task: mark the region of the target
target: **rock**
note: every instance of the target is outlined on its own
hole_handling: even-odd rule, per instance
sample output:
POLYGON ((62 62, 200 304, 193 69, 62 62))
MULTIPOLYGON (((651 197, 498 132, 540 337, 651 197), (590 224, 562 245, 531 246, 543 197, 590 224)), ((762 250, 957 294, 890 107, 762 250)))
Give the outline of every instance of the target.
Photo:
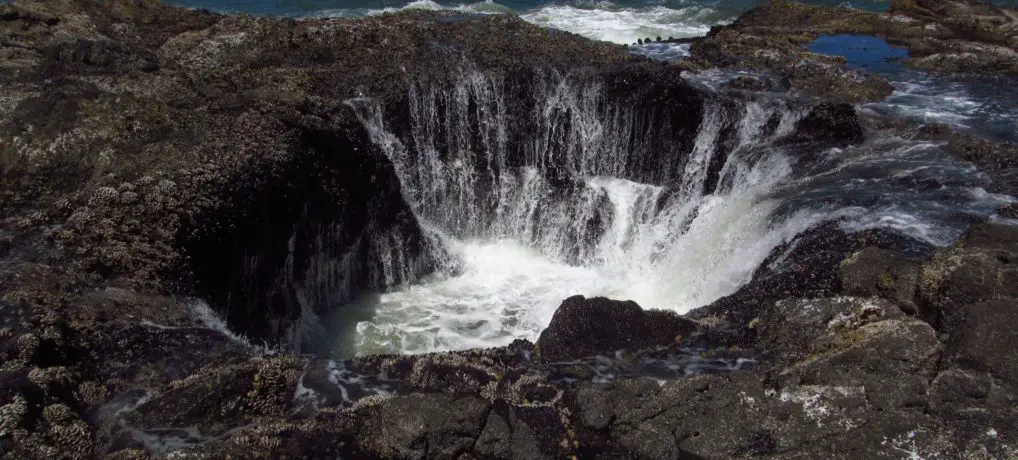
POLYGON ((767 351, 793 359, 801 359, 815 351, 812 343, 834 330, 853 330, 867 323, 904 316, 898 307, 881 299, 842 297, 812 299, 787 299, 775 302, 772 306, 763 310, 758 318, 754 320, 759 342, 767 351))
POLYGON ((476 397, 456 397, 439 394, 411 394, 394 398, 373 409, 375 413, 362 431, 362 438, 357 441, 363 448, 384 458, 413 459, 433 458, 454 459, 470 451, 481 432, 488 415, 489 403, 476 397))
POLYGON ((967 305, 946 316, 941 329, 951 337, 948 343, 948 360, 964 368, 986 371, 1001 382, 1018 390, 1018 357, 1014 356, 1012 344, 1018 339, 1018 333, 1014 326, 1018 317, 1018 299, 1013 298, 990 300, 967 305))
POLYGON ((609 353, 626 348, 645 348, 670 345, 697 331, 696 323, 671 312, 661 311, 645 311, 633 301, 615 301, 600 297, 587 299, 582 296, 574 296, 565 300, 556 311, 549 325, 541 334, 536 346, 543 361, 563 361, 601 353, 609 353))
POLYGON ((753 274, 752 280, 731 295, 721 298, 709 305, 691 311, 686 315, 696 320, 718 323, 712 330, 726 328, 741 345, 749 346, 756 339, 756 331, 748 325, 765 309, 782 299, 821 298, 835 296, 840 293, 839 269, 842 261, 851 254, 867 246, 874 246, 897 251, 919 257, 933 252, 933 246, 896 233, 883 231, 866 231, 848 235, 833 225, 824 225, 803 232, 791 241, 775 248, 753 274))
POLYGON ((831 63, 813 60, 801 60, 782 72, 792 87, 800 89, 808 93, 843 103, 849 103, 867 101, 881 101, 888 97, 894 89, 883 77, 862 73, 852 69, 847 69, 831 63))
POLYGON ((867 247, 845 259, 839 266, 839 278, 842 292, 848 295, 865 296, 882 296, 910 313, 918 313, 915 299, 920 267, 920 264, 895 251, 872 247, 867 247))
POLYGON ((650 381, 626 381, 604 386, 586 386, 577 391, 575 410, 585 428, 608 431, 624 450, 620 455, 643 459, 722 458, 778 455, 782 458, 812 458, 843 454, 865 458, 894 454, 896 446, 882 440, 909 441, 909 432, 914 432, 915 442, 923 449, 939 441, 934 435, 940 425, 922 414, 890 411, 881 413, 868 409, 866 388, 847 386, 801 385, 776 388, 766 386, 750 374, 733 374, 729 376, 696 376, 659 385, 650 381))
POLYGON ((724 87, 737 90, 754 91, 771 91, 776 90, 778 85, 774 82, 764 78, 745 76, 739 76, 725 83, 724 87))
POLYGON ((829 142, 843 146, 861 142, 864 137, 854 106, 847 104, 822 103, 813 107, 808 114, 796 123, 796 128, 787 140, 791 142, 797 141, 804 142, 829 142))
POLYGON ((1018 269, 1012 261, 1018 260, 1018 231, 1015 227, 1001 224, 986 223, 974 227, 965 234, 958 245, 941 252, 929 262, 924 264, 920 273, 918 294, 921 307, 937 318, 934 324, 940 324, 946 327, 952 323, 959 323, 965 318, 965 306, 993 299, 1018 299, 1018 269))
POLYGON ((484 429, 478 438, 474 448, 481 458, 508 459, 513 458, 511 446, 512 431, 504 418, 494 412, 488 414, 488 418, 484 425, 484 429))
POLYGON ((1009 389, 994 384, 994 378, 985 372, 968 370, 952 367, 940 372, 931 384, 929 391, 931 404, 930 410, 944 420, 957 433, 960 440, 959 444, 968 446, 967 450, 984 451, 995 458, 1006 458, 1010 453, 1010 448, 1006 443, 1013 436, 1018 425, 1018 411, 1010 401, 1014 401, 1016 397, 1013 388, 1009 389))
MULTIPOLYGON (((845 330, 834 329, 815 340, 810 346, 811 356, 784 372, 789 375, 795 375, 799 381, 832 385, 862 385, 870 379, 886 379, 902 375, 913 375, 923 377, 927 381, 933 378, 940 355, 940 346, 935 331, 924 321, 913 319, 893 319, 865 324, 857 328, 845 330)), ((909 381, 895 383, 909 385, 909 381)))

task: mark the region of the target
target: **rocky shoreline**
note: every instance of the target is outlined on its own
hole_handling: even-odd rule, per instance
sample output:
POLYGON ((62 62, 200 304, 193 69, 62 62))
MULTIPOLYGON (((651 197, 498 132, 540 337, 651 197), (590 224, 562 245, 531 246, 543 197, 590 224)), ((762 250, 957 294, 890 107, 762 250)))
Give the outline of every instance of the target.
MULTIPOLYGON (((975 224, 953 247, 935 248, 887 231, 846 234, 834 226, 816 227, 776 250, 738 292, 682 316, 606 299, 567 298, 536 344, 521 340, 502 348, 407 356, 370 356, 339 363, 313 355, 315 329, 304 322, 329 306, 435 270, 428 240, 402 198, 392 166, 345 100, 369 96, 397 109, 381 114, 392 127, 404 122, 407 90, 417 81, 448 83, 451 69, 504 73, 521 110, 528 110, 527 82, 540 71, 567 72, 604 82, 607 98, 669 114, 704 112, 704 96, 684 82, 681 73, 711 68, 748 69, 772 75, 782 89, 819 97, 788 141, 805 145, 847 145, 879 132, 946 143, 952 153, 981 167, 998 193, 1018 193, 1017 147, 940 127, 857 116, 850 103, 883 99, 892 89, 882 78, 848 69, 842 60, 805 52, 803 46, 823 34, 874 34, 909 48, 916 69, 1018 74, 1016 13, 965 1, 897 1, 886 15, 773 1, 691 43, 691 59, 673 65, 649 62, 617 46, 538 28, 510 16, 466 18, 446 13, 404 13, 357 20, 300 20, 223 16, 140 0, 95 2, 26 0, 0 6, 0 433, 0 451, 8 458, 144 458, 167 455, 201 458, 884 458, 1012 458, 1018 454, 1018 363, 1011 346, 1018 341, 1018 228, 997 222, 975 224), (193 299, 204 299, 244 341, 211 327, 207 307, 193 299), (404 238, 402 253, 369 244, 366 234, 404 238), (381 259, 411 268, 394 273, 381 259)), ((688 147, 697 120, 675 121, 676 136, 647 149, 679 152, 688 147)), ((651 165, 632 172, 651 182, 657 179, 651 165)), ((995 220, 1018 217, 1013 209, 1002 209, 995 220)))

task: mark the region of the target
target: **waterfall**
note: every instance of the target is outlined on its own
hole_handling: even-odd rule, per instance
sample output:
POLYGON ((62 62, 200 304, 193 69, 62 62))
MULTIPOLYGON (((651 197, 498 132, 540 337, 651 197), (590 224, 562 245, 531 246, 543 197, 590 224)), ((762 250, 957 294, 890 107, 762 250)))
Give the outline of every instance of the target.
MULTIPOLYGON (((458 262, 418 284, 402 286, 349 308, 371 317, 357 324, 357 353, 412 352, 501 345, 519 337, 535 339, 562 299, 572 294, 599 295, 635 300, 645 307, 686 311, 727 295, 746 282, 772 249, 819 222, 841 219, 880 225, 879 211, 846 203, 830 207, 821 200, 797 199, 793 195, 832 187, 817 177, 833 174, 841 190, 860 179, 836 173, 855 162, 886 156, 910 164, 928 159, 953 172, 955 165, 927 154, 912 159, 915 145, 866 146, 884 151, 827 148, 817 164, 802 166, 798 157, 778 142, 793 132, 807 109, 780 98, 740 100, 707 91, 675 108, 610 96, 598 78, 539 73, 521 84, 498 74, 467 70, 451 83, 420 82, 411 86, 403 105, 385 108, 380 100, 359 98, 346 101, 394 165, 406 200, 419 220, 458 262)), ((895 192, 892 170, 868 170, 882 191, 895 192)), ((972 181, 958 179, 958 192, 970 190, 972 181)))

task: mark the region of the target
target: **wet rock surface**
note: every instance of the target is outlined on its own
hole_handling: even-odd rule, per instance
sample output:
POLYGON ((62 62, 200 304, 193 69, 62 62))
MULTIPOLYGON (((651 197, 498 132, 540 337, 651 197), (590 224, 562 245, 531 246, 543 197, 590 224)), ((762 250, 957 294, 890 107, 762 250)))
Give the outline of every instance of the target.
POLYGON ((698 331, 697 324, 672 312, 664 311, 645 311, 633 301, 623 302, 600 298, 585 299, 582 295, 567 298, 556 311, 549 325, 542 333, 536 344, 541 359, 551 361, 569 360, 597 354, 610 353, 623 348, 646 348, 671 345, 698 331))
MULTIPOLYGON (((289 353, 314 344, 304 309, 325 309, 339 301, 322 293, 351 295, 384 285, 385 269, 369 262, 394 256, 414 259, 398 282, 429 272, 428 242, 399 196, 393 171, 343 100, 368 94, 398 106, 413 79, 445 79, 452 64, 520 74, 535 66, 600 73, 619 100, 655 101, 677 113, 702 102, 673 68, 646 64, 618 47, 542 30, 506 16, 452 21, 444 14, 392 15, 356 21, 296 20, 222 16, 141 1, 79 2, 65 1, 0 4, 0 161, 0 255, 0 453, 9 458, 151 458, 177 451, 200 458, 742 458, 829 458, 930 457, 1009 458, 1018 449, 1018 365, 1013 351, 1018 317, 1018 232, 1006 225, 981 223, 950 248, 936 249, 878 230, 848 235, 831 225, 813 229, 775 250, 741 290, 684 317, 605 299, 567 298, 536 345, 520 339, 507 347, 409 356, 371 356, 340 362, 289 353), (403 254, 387 254, 361 241, 368 234, 393 233, 408 242, 403 254), (349 287, 334 284, 345 260, 360 268, 349 287), (211 307, 251 340, 240 339, 214 320, 211 307), (282 354, 260 344, 290 344, 282 354), (186 296, 209 298, 211 308, 186 296)), ((970 69, 1015 46, 1007 18, 979 25, 962 18, 1010 14, 971 3, 896 2, 894 16, 772 2, 693 45, 693 64, 776 70, 790 86, 831 99, 800 122, 798 142, 853 143, 873 127, 842 103, 885 97, 886 81, 845 70, 837 60, 807 55, 800 46, 816 34, 868 31, 900 40, 939 70, 953 70, 952 53, 971 53, 970 69), (788 24, 810 24, 789 41, 788 24), (920 41, 918 30, 937 32, 920 41)), ((925 127, 915 134, 953 140, 951 151, 1004 178, 1014 166, 1008 147, 925 127)), ((741 90, 772 88, 746 80, 741 90)), ((1003 65, 984 64, 990 71, 1013 72, 1003 65)))

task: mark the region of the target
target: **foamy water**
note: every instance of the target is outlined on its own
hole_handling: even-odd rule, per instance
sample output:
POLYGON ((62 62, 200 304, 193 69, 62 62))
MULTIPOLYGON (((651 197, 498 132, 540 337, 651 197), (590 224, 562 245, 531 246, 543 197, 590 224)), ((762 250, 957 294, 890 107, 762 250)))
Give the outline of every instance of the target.
POLYGON ((773 142, 791 133, 802 112, 777 98, 750 98, 733 111, 710 102, 684 166, 665 187, 623 179, 633 147, 626 142, 640 118, 632 112, 600 101, 600 86, 553 77, 533 89, 545 101, 534 115, 540 122, 525 155, 535 165, 509 169, 506 102, 497 77, 468 71, 454 88, 438 88, 423 84, 410 90, 410 136, 402 138, 388 130, 378 101, 360 99, 348 101, 375 140, 395 164, 406 198, 422 223, 437 234, 460 269, 442 272, 411 285, 397 286, 339 310, 331 322, 347 328, 339 354, 412 353, 505 345, 518 338, 536 339, 564 298, 578 294, 636 301, 643 307, 685 312, 732 293, 745 283, 773 249, 824 221, 838 221, 848 231, 876 228, 896 230, 932 244, 949 244, 971 219, 984 215, 1011 198, 987 194, 980 188, 986 180, 970 165, 954 161, 936 144, 890 139, 872 141, 857 147, 793 153, 773 142), (725 130, 734 130, 735 149, 725 154, 717 187, 710 193, 703 193, 709 165, 715 160, 717 143, 725 130), (543 165, 563 162, 579 181, 563 189, 546 182, 543 165), (488 126, 478 145, 470 145, 473 126, 488 126), (548 151, 548 142, 562 143, 548 151), (436 146, 457 146, 448 152, 436 146))
POLYGON ((645 8, 597 9, 578 8, 570 5, 551 5, 521 15, 522 18, 534 24, 572 32, 592 39, 624 44, 636 43, 639 39, 673 38, 702 36, 708 32, 711 24, 718 21, 717 12, 711 8, 698 5, 692 5, 676 9, 660 6, 645 8))

